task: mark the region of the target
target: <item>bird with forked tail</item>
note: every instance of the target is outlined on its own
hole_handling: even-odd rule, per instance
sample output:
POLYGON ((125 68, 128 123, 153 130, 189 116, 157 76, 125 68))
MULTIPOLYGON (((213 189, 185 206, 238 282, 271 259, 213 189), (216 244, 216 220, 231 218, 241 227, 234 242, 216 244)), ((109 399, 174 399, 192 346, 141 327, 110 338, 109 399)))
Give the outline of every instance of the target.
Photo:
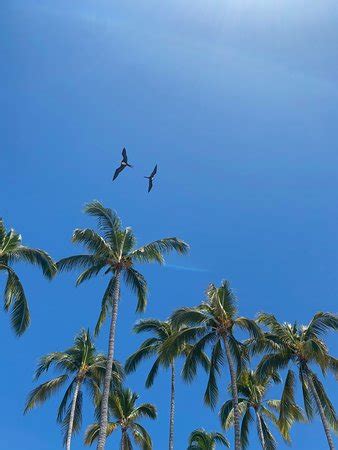
POLYGON ((126 148, 123 148, 122 153, 122 157, 123 157, 120 165, 116 170, 113 177, 113 181, 117 178, 120 173, 127 167, 128 167, 132 168, 133 166, 128 163, 128 158, 126 148))
POLYGON ((155 176, 157 173, 157 163, 151 174, 149 175, 151 176, 146 176, 143 178, 147 178, 149 180, 148 187, 148 193, 152 190, 153 186, 153 180, 155 176))

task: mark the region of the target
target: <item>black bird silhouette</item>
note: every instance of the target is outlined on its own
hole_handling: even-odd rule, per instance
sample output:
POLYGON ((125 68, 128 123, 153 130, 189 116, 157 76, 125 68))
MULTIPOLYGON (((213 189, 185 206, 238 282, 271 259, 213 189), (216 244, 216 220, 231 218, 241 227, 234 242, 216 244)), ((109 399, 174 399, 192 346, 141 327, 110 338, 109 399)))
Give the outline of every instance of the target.
POLYGON ((127 167, 134 167, 128 163, 128 159, 126 150, 127 149, 123 148, 122 153, 123 158, 120 165, 116 170, 113 177, 113 181, 117 178, 120 173, 127 167))
POLYGON ((150 192, 153 186, 153 180, 157 172, 157 163, 151 174, 149 175, 151 176, 146 176, 145 179, 146 177, 149 181, 148 189, 148 193, 150 192))

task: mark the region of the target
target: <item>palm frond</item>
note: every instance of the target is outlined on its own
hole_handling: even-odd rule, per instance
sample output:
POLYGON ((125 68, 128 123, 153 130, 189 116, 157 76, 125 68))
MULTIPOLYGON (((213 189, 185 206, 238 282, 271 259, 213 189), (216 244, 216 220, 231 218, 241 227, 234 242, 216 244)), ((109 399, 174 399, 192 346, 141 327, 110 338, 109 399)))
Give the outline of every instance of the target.
POLYGON ((143 342, 139 349, 126 359, 125 368, 126 373, 130 373, 135 371, 140 362, 144 359, 153 356, 156 352, 158 348, 158 338, 149 338, 143 342))
POLYGON ((269 377, 272 373, 277 372, 284 368, 288 365, 290 358, 290 354, 287 352, 279 352, 277 353, 270 354, 263 356, 257 367, 257 375, 259 379, 263 380, 269 377))
POLYGON ((2 241, 2 245, 1 250, 2 255, 6 255, 10 256, 12 252, 14 252, 21 244, 22 239, 21 235, 17 233, 12 229, 8 232, 7 232, 2 241))
POLYGON ((37 380, 43 373, 48 371, 51 365, 54 364, 59 368, 61 368, 67 370, 69 369, 69 365, 67 365, 67 361, 71 358, 68 356, 70 355, 65 352, 53 352, 46 355, 42 356, 39 360, 37 368, 35 372, 35 374, 34 379, 37 380))
POLYGON ((0 247, 2 248, 3 241, 6 235, 6 230, 3 219, 1 217, 0 219, 0 247))
POLYGON ((212 408, 215 408, 218 398, 218 391, 217 380, 216 376, 220 373, 220 367, 224 360, 224 355, 220 340, 218 340, 213 347, 210 361, 210 365, 208 381, 207 386, 205 393, 204 398, 205 403, 212 408))
POLYGON ((154 381, 159 369, 161 363, 161 359, 159 358, 157 358, 152 366, 146 379, 145 385, 148 389, 149 388, 153 385, 154 381))
POLYGON ((335 358, 331 356, 328 356, 328 367, 334 375, 336 379, 337 381, 338 379, 338 359, 335 358))
MULTIPOLYGON (((149 319, 143 319, 138 321, 134 326, 133 331, 136 333, 147 332, 151 332, 155 333, 158 337, 158 339, 165 340, 168 336, 168 329, 163 324, 167 323, 160 320, 151 318, 149 319)), ((171 328, 171 326, 168 322, 169 328, 171 328)))
POLYGON ((219 415, 222 427, 225 429, 229 428, 228 427, 227 425, 228 423, 228 418, 230 414, 233 409, 233 400, 231 399, 229 400, 227 400, 222 406, 220 410, 219 415))
POLYGON ((90 255, 83 254, 79 255, 76 255, 64 258, 57 262, 56 264, 58 271, 70 271, 74 269, 86 269, 96 265, 98 263, 98 259, 94 255, 90 255))
POLYGON ((78 286, 83 282, 88 280, 94 276, 97 276, 101 270, 105 267, 106 263, 106 261, 101 261, 82 272, 78 277, 76 281, 76 286, 78 286))
POLYGON ((161 347, 160 351, 160 355, 162 360, 165 365, 170 365, 172 361, 183 349, 186 344, 190 342, 195 340, 204 333, 204 327, 185 327, 174 333, 166 339, 161 347))
POLYGON ((230 444, 227 438, 222 434, 218 432, 212 432, 211 434, 211 438, 213 439, 215 443, 218 443, 223 445, 226 447, 230 448, 230 444))
POLYGON ((236 369, 237 375, 238 377, 244 369, 245 371, 247 361, 249 357, 248 352, 246 347, 231 334, 230 334, 227 339, 229 344, 229 348, 233 359, 236 365, 236 369))
POLYGON ((301 384, 303 399, 304 406, 306 415, 309 420, 313 420, 312 419, 314 415, 314 400, 311 395, 309 389, 307 377, 302 366, 300 366, 299 372, 299 376, 301 384))
POLYGON ((84 211, 89 215, 94 217, 98 219, 99 228, 103 233, 105 239, 109 241, 114 249, 117 250, 118 246, 118 234, 121 230, 121 222, 119 218, 115 212, 108 208, 105 208, 99 201, 95 200, 86 205, 84 211))
POLYGON ((259 313, 257 317, 257 321, 258 323, 266 325, 272 332, 275 336, 276 337, 282 340, 288 338, 287 332, 285 327, 279 323, 275 316, 273 314, 263 313, 259 313))
POLYGON ((305 329, 304 333, 306 339, 307 339, 319 336, 326 332, 330 330, 334 330, 334 331, 338 330, 338 315, 326 312, 319 312, 315 314, 310 323, 305 329))
POLYGON ((68 375, 65 374, 48 381, 42 384, 30 392, 25 406, 24 413, 28 412, 30 410, 36 406, 43 403, 56 391, 61 387, 68 378, 68 375))
POLYGON ((189 249, 189 245, 183 241, 175 237, 170 237, 154 241, 130 253, 130 255, 133 260, 140 262, 149 262, 153 261, 157 262, 161 264, 164 263, 163 255, 175 250, 179 254, 186 254, 189 249))
POLYGON ((73 379, 73 380, 68 387, 63 397, 58 409, 57 420, 58 423, 62 423, 65 417, 66 412, 69 404, 70 399, 73 393, 75 387, 76 379, 73 379))
POLYGON ((11 268, 7 267, 6 269, 8 274, 4 295, 5 301, 5 311, 11 310, 11 324, 14 331, 19 337, 25 332, 28 327, 30 323, 30 314, 28 305, 24 290, 19 278, 16 274, 11 268))
POLYGON ((295 401, 294 391, 295 389, 295 376, 293 371, 289 370, 286 378, 283 391, 282 396, 280 403, 280 407, 278 423, 281 433, 285 440, 289 442, 290 440, 290 436, 289 434, 291 427, 295 421, 299 421, 304 420, 300 409, 297 405, 295 401))
POLYGON ((144 427, 138 423, 133 422, 132 427, 132 431, 133 437, 136 443, 140 446, 141 446, 142 450, 152 450, 152 441, 150 436, 144 427))
POLYGON ((138 300, 136 310, 138 312, 142 312, 145 310, 147 302, 147 285, 146 281, 144 277, 141 273, 131 267, 124 271, 125 282, 137 295, 138 300))
POLYGON ((111 307, 112 307, 112 298, 115 286, 115 285, 117 281, 115 276, 113 276, 110 280, 103 296, 101 304, 101 309, 99 317, 96 324, 94 332, 95 336, 97 336, 98 335, 103 324, 111 307))
POLYGON ((149 403, 143 403, 138 407, 134 409, 133 416, 135 418, 139 418, 146 417, 152 419, 156 419, 157 415, 157 411, 154 405, 153 405, 149 403))
POLYGON ((112 251, 111 247, 108 244, 98 233, 91 229, 75 229, 73 233, 72 240, 73 243, 80 243, 84 245, 88 250, 96 255, 100 255, 100 257, 105 256, 108 258, 112 251))
POLYGON ((195 307, 195 308, 184 307, 177 310, 173 313, 170 319, 174 327, 178 328, 183 325, 196 325, 201 324, 206 321, 206 317, 203 311, 195 307))
POLYGON ((248 448, 249 442, 249 428, 250 424, 253 420, 253 418, 249 406, 247 406, 244 414, 243 417, 241 425, 241 441, 243 449, 244 450, 248 448))
MULTIPOLYGON (((234 415, 233 400, 228 400, 230 401, 225 402, 222 407, 219 413, 221 424, 223 428, 224 429, 228 429, 232 426, 234 425, 234 415)), ((239 396, 238 403, 238 407, 240 416, 244 415, 247 409, 248 405, 247 399, 240 397, 239 396)))
MULTIPOLYGON (((92 445, 98 438, 100 427, 99 423, 95 423, 95 424, 90 425, 87 429, 85 433, 85 445, 92 445)), ((114 422, 108 422, 107 431, 107 436, 110 436, 114 430, 118 427, 118 423, 114 422)))
POLYGON ((210 369, 210 361, 206 356, 203 351, 206 345, 212 342, 215 338, 214 332, 210 332, 204 336, 194 345, 187 351, 186 358, 183 366, 182 373, 183 379, 186 381, 191 382, 195 376, 197 371, 197 366, 200 362, 206 371, 210 369))
POLYGON ((131 227, 127 227, 124 231, 124 236, 122 248, 122 255, 129 257, 130 253, 134 250, 133 249, 136 245, 136 238, 133 232, 131 227))
POLYGON ((263 335, 262 331, 255 321, 253 320, 248 319, 244 317, 239 317, 235 319, 235 324, 239 327, 243 329, 248 331, 250 335, 256 339, 262 339, 263 335))
POLYGON ((263 434, 265 443, 265 449, 268 450, 276 450, 277 446, 276 440, 275 439, 262 416, 260 416, 261 423, 262 429, 263 434))
POLYGON ((206 292, 207 296, 211 301, 215 301, 217 299, 223 310, 230 318, 236 315, 237 309, 236 302, 236 298, 230 286, 230 284, 227 280, 223 280, 220 287, 216 287, 213 283, 209 285, 206 292))
POLYGON ((11 253, 11 257, 15 260, 19 260, 26 261, 41 268, 44 275, 45 276, 50 279, 55 275, 57 270, 56 265, 50 256, 44 251, 40 249, 34 249, 24 246, 20 245, 15 249, 13 253, 11 253))

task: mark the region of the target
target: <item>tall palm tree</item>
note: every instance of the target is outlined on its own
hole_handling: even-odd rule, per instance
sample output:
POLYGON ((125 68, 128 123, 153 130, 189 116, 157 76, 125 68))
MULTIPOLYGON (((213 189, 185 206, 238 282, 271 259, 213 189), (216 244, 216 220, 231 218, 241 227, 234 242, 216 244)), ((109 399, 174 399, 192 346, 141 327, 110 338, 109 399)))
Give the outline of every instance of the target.
MULTIPOLYGON (((258 322, 267 326, 269 331, 265 336, 265 348, 269 353, 264 356, 258 367, 257 373, 262 378, 276 371, 286 368, 290 365, 296 365, 302 389, 305 410, 308 419, 312 419, 316 411, 320 416, 330 450, 334 450, 334 443, 329 429, 338 430, 338 423, 335 410, 320 380, 311 367, 318 365, 324 376, 330 369, 337 377, 338 371, 338 360, 331 356, 322 336, 325 332, 338 329, 338 315, 318 311, 307 326, 300 326, 287 323, 279 323, 274 315, 263 313, 258 316, 258 322)), ((292 369, 289 369, 286 378, 280 408, 279 420, 281 425, 288 422, 288 418, 290 398, 293 394, 293 388, 295 381, 295 375, 292 369)))
POLYGON ((218 397, 217 376, 220 372, 220 368, 226 358, 230 374, 232 396, 234 410, 235 450, 241 450, 240 423, 240 417, 238 404, 237 377, 245 363, 246 354, 244 345, 239 342, 234 335, 234 328, 238 327, 247 330, 251 335, 260 339, 261 331, 257 324, 252 320, 237 315, 236 299, 227 281, 223 281, 220 287, 210 284, 206 293, 207 297, 205 302, 196 307, 178 309, 171 317, 172 323, 177 327, 184 325, 187 326, 174 336, 165 347, 165 354, 168 358, 185 341, 196 342, 186 362, 184 376, 188 379, 192 378, 196 372, 196 361, 195 354, 204 349, 207 344, 212 345, 209 374, 209 378, 205 394, 205 403, 215 408, 218 397))
POLYGON ((208 432, 203 429, 197 429, 192 432, 189 438, 189 445, 187 450, 216 450, 216 444, 218 443, 226 447, 230 447, 229 441, 221 433, 217 432, 208 432))
MULTIPOLYGON (((142 448, 142 450, 152 450, 152 442, 150 436, 144 427, 137 421, 145 417, 152 419, 156 419, 157 415, 156 409, 154 405, 148 403, 144 403, 138 406, 135 404, 138 399, 138 395, 129 389, 124 388, 119 390, 111 392, 109 398, 109 417, 113 420, 108 422, 107 432, 107 436, 111 435, 114 430, 121 429, 121 433, 120 450, 133 450, 132 439, 135 441, 136 445, 142 448)), ((85 438, 85 445, 91 445, 99 436, 100 425, 97 423, 88 427, 85 438)))
POLYGON ((137 263, 148 263, 154 261, 162 264, 164 260, 163 254, 174 250, 180 254, 186 253, 189 247, 186 243, 174 237, 154 241, 136 249, 136 239, 131 228, 122 228, 120 220, 116 213, 105 207, 99 201, 94 201, 86 205, 85 212, 98 219, 98 228, 102 235, 91 229, 76 229, 73 234, 72 242, 83 244, 90 253, 63 258, 57 265, 60 270, 71 270, 75 268, 85 269, 76 280, 78 285, 94 276, 98 275, 101 270, 106 269, 104 273, 110 275, 108 285, 103 296, 101 310, 95 331, 97 335, 108 313, 111 318, 109 337, 107 367, 104 384, 100 420, 100 430, 97 449, 101 450, 105 448, 106 435, 108 420, 108 403, 110 388, 112 362, 114 358, 115 334, 120 294, 120 281, 122 275, 127 286, 136 292, 138 298, 137 311, 144 311, 147 299, 147 284, 144 276, 133 267, 137 263))
MULTIPOLYGON (((280 400, 270 399, 266 399, 266 394, 272 383, 279 383, 281 380, 278 374, 273 373, 262 380, 257 375, 256 371, 244 370, 238 379, 237 385, 239 396, 239 409, 242 417, 241 430, 242 449, 248 448, 249 441, 248 437, 249 433, 249 426, 255 417, 258 436, 263 450, 276 450, 276 441, 269 427, 269 421, 278 426, 278 417, 276 417, 275 412, 280 410, 280 400)), ((228 400, 223 405, 220 412, 221 425, 226 429, 233 425, 233 417, 234 413, 232 400, 228 400)), ((301 409, 296 405, 293 398, 289 405, 289 418, 295 420, 303 420, 301 409)), ((287 432, 283 433, 283 438, 290 443, 289 428, 287 426, 287 432)))
MULTIPOLYGON (((82 389, 84 385, 87 388, 96 402, 99 402, 100 386, 104 378, 107 360, 103 354, 97 352, 88 330, 82 330, 75 338, 73 346, 62 352, 53 352, 42 357, 39 362, 35 375, 36 380, 53 365, 62 374, 38 386, 29 394, 25 409, 25 413, 37 406, 45 402, 49 397, 55 393, 68 381, 70 381, 58 409, 57 420, 62 426, 64 431, 64 441, 67 450, 70 450, 72 434, 80 429, 82 420, 82 389)), ((118 362, 114 361, 112 371, 113 375, 112 379, 114 384, 119 386, 123 377, 123 370, 118 362)))
POLYGON ((25 332, 30 323, 30 316, 29 307, 22 284, 18 276, 11 266, 16 262, 27 262, 31 264, 36 265, 41 268, 44 276, 50 279, 56 274, 56 267, 52 259, 45 251, 28 247, 21 244, 22 240, 21 235, 17 233, 12 229, 7 231, 4 225, 3 219, 0 218, 0 271, 7 272, 7 280, 4 295, 4 307, 6 311, 10 311, 11 315, 11 323, 15 333, 19 336, 25 332))
MULTIPOLYGON (((161 365, 170 366, 171 377, 170 400, 169 440, 169 450, 174 450, 174 427, 175 405, 175 358, 183 354, 187 356, 189 353, 189 349, 186 344, 175 355, 171 357, 169 362, 164 361, 162 357, 163 346, 173 334, 179 330, 172 324, 170 320, 162 321, 155 319, 140 320, 135 326, 133 330, 137 333, 144 332, 151 332, 154 336, 145 340, 136 352, 131 355, 127 360, 125 366, 126 373, 130 373, 136 370, 137 366, 146 358, 155 357, 155 361, 149 373, 145 384, 147 388, 151 387, 161 365)), ((205 354, 202 352, 197 356, 206 370, 209 366, 209 361, 205 354)))

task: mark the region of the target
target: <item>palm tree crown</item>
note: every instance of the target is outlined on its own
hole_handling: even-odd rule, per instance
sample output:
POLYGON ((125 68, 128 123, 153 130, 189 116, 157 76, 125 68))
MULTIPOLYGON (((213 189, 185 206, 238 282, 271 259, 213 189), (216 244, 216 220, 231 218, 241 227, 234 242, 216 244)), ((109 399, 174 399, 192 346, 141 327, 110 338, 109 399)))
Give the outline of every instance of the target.
POLYGON ((212 284, 207 288, 207 300, 197 307, 180 309, 172 315, 171 320, 178 327, 185 324, 185 328, 178 332, 170 341, 165 350, 168 358, 185 341, 193 341, 195 344, 187 359, 184 372, 185 379, 192 379, 196 372, 196 361, 195 354, 201 352, 208 343, 212 348, 210 363, 209 377, 205 394, 205 402, 213 408, 216 404, 218 397, 217 375, 220 371, 221 366, 226 358, 229 368, 235 415, 235 449, 239 450, 241 446, 240 435, 237 387, 236 383, 237 375, 243 368, 246 357, 246 348, 234 337, 234 327, 245 329, 255 338, 260 338, 261 330, 254 321, 237 315, 236 299, 227 281, 223 281, 219 288, 212 284))
MULTIPOLYGON (((36 380, 53 366, 62 374, 38 386, 29 394, 25 408, 25 413, 37 406, 45 402, 50 396, 54 394, 67 382, 69 383, 58 409, 57 420, 63 427, 65 440, 71 437, 72 434, 80 429, 82 421, 82 385, 87 388, 95 402, 98 403, 100 396, 100 389, 105 371, 107 358, 102 354, 97 352, 88 330, 81 330, 74 340, 74 345, 68 349, 62 352, 53 352, 42 357, 39 362, 35 375, 36 380)), ((113 382, 115 386, 119 386, 123 378, 123 370, 120 364, 115 361, 113 365, 113 382)))
POLYGON ((16 262, 27 262, 31 264, 36 265, 41 268, 44 276, 50 279, 56 274, 56 267, 50 256, 44 251, 39 249, 35 249, 22 245, 22 240, 21 235, 17 233, 12 229, 7 232, 2 219, 0 219, 0 271, 7 271, 7 280, 4 295, 4 309, 11 312, 11 323, 15 333, 19 336, 25 332, 30 323, 30 314, 28 304, 23 287, 18 276, 10 265, 16 262))
POLYGON ((247 329, 249 333, 255 336, 260 336, 260 330, 253 320, 237 316, 236 300, 226 280, 218 289, 214 284, 210 284, 206 292, 207 300, 197 307, 188 307, 182 308, 173 313, 171 317, 173 323, 177 327, 185 325, 169 342, 165 347, 164 351, 168 358, 184 342, 189 341, 194 343, 193 349, 188 356, 183 373, 184 377, 188 380, 192 379, 196 373, 197 365, 197 361, 195 355, 205 348, 209 344, 211 344, 212 350, 210 363, 209 378, 205 395, 205 403, 213 407, 216 405, 218 397, 218 389, 216 380, 216 376, 220 371, 220 367, 224 360, 224 352, 223 348, 224 338, 229 344, 231 355, 235 360, 239 373, 245 365, 246 355, 245 347, 235 338, 233 331, 236 326, 247 329))
MULTIPOLYGON (((338 329, 338 316, 330 313, 318 312, 307 326, 298 326, 297 324, 279 323, 273 315, 263 313, 259 315, 258 321, 268 327, 269 331, 262 342, 258 342, 258 348, 262 346, 268 353, 263 358, 258 367, 257 373, 262 378, 276 371, 286 368, 293 363, 297 368, 302 390, 305 410, 308 418, 312 419, 315 411, 319 413, 322 421, 330 449, 334 448, 329 429, 338 430, 338 424, 335 410, 325 391, 324 387, 318 377, 313 371, 311 366, 319 366, 324 376, 330 369, 337 377, 338 371, 338 360, 330 355, 322 336, 326 331, 338 329)), ((295 381, 295 374, 290 367, 286 377, 280 408, 280 414, 279 421, 281 425, 285 424, 285 431, 287 431, 290 411, 289 404, 292 399, 295 381)))
MULTIPOLYGON (((127 359, 125 369, 127 373, 135 371, 137 367, 144 358, 155 357, 155 361, 150 370, 145 383, 147 388, 151 387, 161 365, 165 366, 170 365, 171 371, 171 390, 169 436, 169 450, 174 449, 174 421, 175 399, 175 357, 182 355, 188 356, 191 346, 183 342, 182 348, 178 349, 177 354, 171 357, 169 361, 163 358, 163 354, 165 346, 168 341, 178 330, 170 320, 162 321, 155 319, 147 319, 139 321, 135 326, 133 330, 137 333, 144 332, 152 332, 154 336, 147 339, 142 343, 138 350, 127 359)), ((209 361, 206 355, 202 352, 196 356, 207 371, 209 367, 209 361)))
MULTIPOLYGON (((276 441, 269 427, 269 421, 277 426, 279 425, 278 418, 275 414, 275 411, 279 412, 280 408, 280 400, 270 399, 266 399, 266 394, 272 383, 279 383, 281 380, 278 374, 274 373, 262 380, 257 375, 256 371, 248 370, 244 370, 240 375, 237 381, 237 385, 239 396, 239 408, 242 419, 241 428, 241 439, 243 449, 248 448, 249 444, 249 425, 255 419, 258 434, 263 450, 275 450, 276 446, 276 441)), ((226 429, 233 425, 234 415, 232 400, 228 400, 222 407, 220 413, 220 417, 223 427, 226 429)), ((293 420, 302 420, 302 414, 300 408, 291 401, 289 408, 293 413, 293 420)), ((289 433, 285 433, 282 437, 290 443, 289 433)))
MULTIPOLYGON (((107 433, 107 437, 120 427, 121 433, 120 450, 132 450, 132 440, 143 450, 152 450, 152 442, 150 436, 144 427, 138 421, 145 417, 156 420, 157 414, 155 406, 149 403, 144 403, 138 406, 136 404, 138 398, 137 394, 126 388, 111 392, 109 399, 109 416, 112 420, 108 422, 107 433)), ((98 423, 90 426, 86 432, 85 443, 90 446, 94 441, 98 439, 100 427, 98 423)))
MULTIPOLYGON (((154 336, 147 339, 142 343, 138 350, 131 355, 127 360, 125 366, 126 373, 134 372, 139 364, 146 358, 155 357, 155 361, 150 370, 145 383, 147 388, 151 387, 161 365, 167 366, 173 364, 175 358, 181 355, 188 356, 193 347, 185 342, 182 343, 181 348, 177 348, 176 354, 171 353, 170 360, 163 357, 168 341, 171 342, 171 339, 176 336, 177 331, 184 331, 183 327, 178 328, 173 324, 171 320, 162 321, 157 319, 145 319, 140 321, 134 326, 134 330, 136 333, 145 332, 152 332, 154 336)), ((198 355, 198 360, 207 370, 209 367, 209 361, 206 355, 202 351, 198 355)))
POLYGON ((218 443, 226 447, 230 447, 229 442, 223 434, 216 432, 208 432, 203 429, 197 429, 192 432, 189 438, 189 445, 187 450, 216 450, 216 444, 218 443))
MULTIPOLYGON (((99 201, 94 201, 86 205, 85 209, 86 213, 97 218, 101 235, 91 229, 76 229, 73 234, 72 241, 84 245, 90 254, 76 255, 62 259, 57 264, 59 270, 72 270, 76 268, 85 269, 78 277, 76 283, 78 285, 92 277, 97 275, 105 268, 105 274, 115 275, 120 273, 124 276, 124 280, 131 289, 136 292, 138 299, 136 310, 141 312, 145 310, 147 299, 147 285, 144 276, 133 267, 137 263, 148 263, 153 261, 163 264, 164 260, 163 254, 174 250, 182 255, 188 251, 188 245, 181 240, 174 237, 161 239, 137 248, 135 235, 130 227, 123 229, 119 217, 111 210, 104 207, 99 201)), ((112 276, 102 299, 102 309, 94 333, 98 332, 111 306, 111 298, 116 278, 112 276)))

